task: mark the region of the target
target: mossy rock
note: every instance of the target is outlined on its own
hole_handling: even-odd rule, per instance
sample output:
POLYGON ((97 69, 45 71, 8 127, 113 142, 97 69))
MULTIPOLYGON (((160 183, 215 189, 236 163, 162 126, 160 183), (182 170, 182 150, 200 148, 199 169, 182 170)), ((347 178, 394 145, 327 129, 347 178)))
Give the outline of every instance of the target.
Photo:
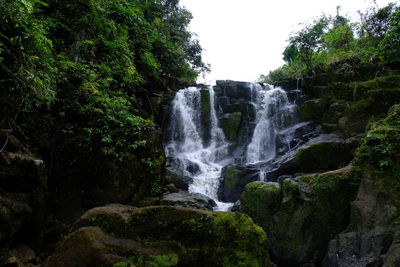
POLYGON ((371 178, 376 181, 380 189, 396 206, 400 212, 400 160, 398 156, 400 152, 400 105, 395 105, 390 109, 387 117, 373 125, 371 129, 363 140, 360 147, 356 151, 355 165, 364 171, 364 175, 371 178))
POLYGON ((332 92, 333 98, 336 100, 344 100, 351 101, 353 98, 353 90, 352 86, 348 83, 340 82, 334 82, 329 84, 328 83, 327 90, 330 90, 328 91, 332 92))
POLYGON ((234 142, 238 140, 238 131, 239 131, 242 119, 242 113, 240 112, 236 112, 234 113, 226 114, 224 118, 220 119, 220 126, 223 130, 227 139, 230 141, 234 142))
POLYGON ((281 191, 280 187, 278 183, 254 182, 247 184, 241 196, 241 205, 243 212, 247 214, 254 219, 256 223, 264 227, 264 229, 267 229, 270 223, 271 217, 279 208, 282 200, 281 191))
POLYGON ((247 185, 241 199, 243 210, 253 218, 255 222, 263 226, 269 237, 270 251, 274 258, 274 262, 282 266, 298 266, 307 263, 321 264, 328 242, 337 234, 345 229, 349 220, 350 208, 350 202, 355 198, 360 180, 360 175, 349 167, 320 174, 310 175, 294 179, 287 179, 282 182, 281 188, 263 183, 252 183, 247 185))
POLYGON ((353 157, 354 145, 342 142, 326 142, 324 143, 313 144, 307 147, 300 150, 295 156, 292 162, 292 166, 299 172, 303 172, 304 173, 316 171, 330 170, 346 166, 350 162, 353 157))
POLYGON ((300 107, 299 112, 299 116, 301 120, 305 121, 310 120, 321 121, 323 115, 327 109, 327 102, 323 99, 315 99, 313 100, 309 100, 304 102, 304 104, 300 107))
POLYGON ((374 90, 400 88, 400 75, 389 75, 391 76, 387 76, 379 77, 375 79, 362 82, 354 82, 350 84, 353 88, 353 96, 355 100, 358 100, 363 99, 368 97, 368 92, 372 90, 374 90))
POLYGON ((204 141, 205 140, 209 140, 211 135, 210 136, 211 122, 211 109, 210 94, 208 90, 201 89, 200 92, 201 99, 200 103, 201 113, 202 133, 204 141))
MULTIPOLYGON (((165 206, 140 208, 118 205, 111 205, 93 209, 84 214, 76 224, 75 228, 91 226, 99 227, 114 238, 132 240, 147 248, 143 249, 138 248, 134 255, 136 255, 134 263, 138 264, 139 255, 143 255, 147 258, 152 255, 151 250, 165 251, 162 255, 158 252, 154 256, 176 254, 178 261, 177 266, 270 266, 267 249, 267 241, 265 233, 260 227, 256 226, 248 216, 241 214, 222 212, 212 212, 165 206)), ((149 266, 140 264, 137 266, 149 266)))
POLYGON ((239 199, 242 192, 246 184, 259 180, 259 170, 246 166, 234 165, 230 165, 223 168, 221 178, 220 186, 218 192, 218 197, 221 201, 228 202, 235 202, 239 199))

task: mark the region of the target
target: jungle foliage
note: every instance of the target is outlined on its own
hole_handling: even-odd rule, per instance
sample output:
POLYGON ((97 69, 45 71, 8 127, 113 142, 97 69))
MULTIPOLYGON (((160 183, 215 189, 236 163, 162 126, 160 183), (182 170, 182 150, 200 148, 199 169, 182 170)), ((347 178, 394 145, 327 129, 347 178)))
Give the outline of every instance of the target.
POLYGON ((73 1, 51 0, 0 0, 0 113, 2 133, 11 131, 29 140, 33 140, 43 150, 52 155, 56 152, 64 153, 70 151, 83 157, 99 153, 115 161, 133 158, 139 148, 145 148, 149 131, 153 129, 153 123, 142 109, 143 103, 153 94, 185 84, 194 82, 198 74, 209 69, 201 60, 201 48, 193 33, 188 30, 188 25, 192 17, 190 13, 179 5, 179 0, 79 0, 73 1))
POLYGON ((294 78, 302 76, 312 76, 322 72, 333 70, 345 73, 351 71, 362 65, 382 65, 400 61, 399 47, 400 43, 400 8, 393 3, 391 3, 382 8, 372 7, 364 12, 359 12, 360 18, 358 22, 353 22, 348 17, 340 15, 340 7, 337 8, 337 14, 334 16, 323 15, 309 23, 303 25, 302 29, 292 34, 288 40, 288 44, 283 53, 283 59, 286 63, 281 67, 272 71, 267 75, 261 75, 259 79, 262 82, 273 83, 286 78, 294 78))

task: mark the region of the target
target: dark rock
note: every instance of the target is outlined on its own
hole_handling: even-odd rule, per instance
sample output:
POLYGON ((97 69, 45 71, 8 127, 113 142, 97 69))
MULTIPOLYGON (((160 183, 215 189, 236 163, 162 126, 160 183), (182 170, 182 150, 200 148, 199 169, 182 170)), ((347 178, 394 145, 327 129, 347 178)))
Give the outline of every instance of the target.
MULTIPOLYGON (((300 266, 304 264, 313 264, 319 266, 325 254, 326 248, 330 239, 347 227, 350 209, 350 202, 354 199, 358 185, 359 177, 348 167, 342 169, 321 174, 298 177, 293 179, 289 178, 282 181, 281 187, 278 183, 269 183, 255 182, 247 185, 241 197, 242 211, 252 217, 254 221, 265 229, 270 240, 270 252, 278 266, 300 266)), ((334 265, 338 266, 354 266, 352 265, 334 265)))
POLYGON ((172 183, 178 189, 184 190, 188 191, 189 187, 189 182, 190 182, 188 178, 184 178, 184 177, 177 174, 173 171, 172 171, 167 168, 166 171, 165 178, 167 183, 172 183))
POLYGON ((196 193, 191 193, 184 191, 180 191, 175 193, 166 194, 163 196, 161 201, 162 205, 174 206, 179 207, 184 207, 198 209, 208 210, 212 211, 213 209, 216 205, 215 201, 208 197, 202 194, 196 193))
POLYGON ((143 245, 133 240, 121 239, 116 238, 104 232, 98 227, 82 227, 68 236, 65 240, 53 255, 47 259, 43 266, 46 267, 82 266, 111 266, 116 263, 120 262, 133 263, 128 259, 133 256, 135 251, 143 248, 143 245))
POLYGON ((234 203, 234 205, 227 211, 234 212, 242 212, 241 204, 240 200, 239 200, 234 203))
POLYGON ((225 114, 223 118, 220 119, 220 126, 224 132, 224 133, 226 137, 229 141, 237 141, 238 139, 238 132, 241 125, 242 119, 242 113, 240 112, 234 112, 236 113, 231 113, 225 114))
POLYGON ((254 224, 250 218, 243 214, 220 212, 209 212, 184 208, 164 206, 140 208, 118 205, 109 205, 90 210, 83 215, 76 223, 74 232, 66 238, 57 250, 45 263, 43 267, 72 266, 110 266, 118 262, 123 262, 147 266, 160 266, 155 264, 163 259, 172 265, 187 266, 237 266, 241 264, 245 266, 269 266, 270 262, 268 257, 266 237, 262 229, 254 224))
POLYGON ((328 107, 326 101, 323 99, 312 99, 314 100, 309 100, 304 102, 304 104, 300 107, 299 111, 299 115, 300 119, 304 121, 308 120, 321 121, 324 114, 328 107))
POLYGON ((179 191, 174 184, 167 184, 166 186, 166 190, 167 189, 169 193, 177 193, 179 191))
POLYGON ((252 99, 251 83, 247 82, 241 82, 225 80, 226 81, 218 80, 215 84, 222 89, 223 95, 232 98, 250 100, 252 99))
POLYGON ((246 166, 234 165, 230 165, 223 168, 221 176, 220 186, 218 190, 218 197, 221 201, 228 202, 234 202, 239 199, 245 185, 251 182, 259 180, 259 170, 250 165, 246 166))
POLYGON ((36 253, 30 248, 24 245, 20 245, 15 248, 12 249, 4 254, 4 255, 0 256, 0 266, 11 266, 24 267, 27 265, 25 264, 33 263, 36 259, 36 253))
POLYGON ((385 251, 385 243, 392 218, 390 207, 383 198, 380 197, 380 192, 376 183, 371 180, 364 180, 359 189, 356 200, 352 204, 352 211, 353 217, 349 229, 351 230, 340 234, 333 240, 329 244, 327 259, 329 266, 381 266, 383 262, 381 256, 385 251))
POLYGON ((45 220, 45 213, 46 209, 45 200, 47 192, 47 175, 45 166, 43 160, 35 155, 12 135, 6 135, 7 141, 3 151, 0 154, 0 249, 9 246, 23 243, 32 246, 41 246, 43 239, 45 220))
POLYGON ((291 175, 297 173, 303 173, 318 172, 336 169, 346 166, 353 158, 353 155, 355 147, 353 143, 347 143, 336 133, 329 134, 323 134, 309 140, 307 143, 275 160, 273 164, 278 167, 267 173, 267 176, 270 181, 275 181, 277 177, 284 175, 291 175))

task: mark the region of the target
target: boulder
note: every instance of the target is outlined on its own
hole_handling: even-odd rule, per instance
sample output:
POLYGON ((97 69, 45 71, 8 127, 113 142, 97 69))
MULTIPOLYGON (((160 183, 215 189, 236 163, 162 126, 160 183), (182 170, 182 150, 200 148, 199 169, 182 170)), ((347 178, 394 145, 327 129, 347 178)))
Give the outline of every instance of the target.
POLYGON ((239 199, 242 192, 246 184, 255 181, 259 180, 259 171, 255 167, 250 165, 246 166, 236 165, 229 165, 224 167, 222 171, 219 189, 218 190, 218 197, 221 201, 228 202, 235 202, 239 199))
POLYGON ((307 141, 307 143, 285 154, 281 157, 278 157, 272 164, 276 166, 273 170, 267 173, 268 181, 275 181, 279 176, 300 173, 321 172, 335 169, 343 167, 349 164, 353 157, 355 147, 355 143, 348 143, 335 132, 330 134, 322 134, 307 141))
POLYGON ((231 98, 250 100, 252 99, 252 96, 251 83, 247 82, 242 82, 226 80, 217 80, 215 85, 221 89, 221 93, 225 96, 231 98))
POLYGON ((324 114, 328 107, 326 100, 319 98, 321 99, 314 99, 306 101, 302 105, 299 110, 299 116, 302 121, 312 120, 317 121, 321 121, 324 114))
POLYGON ((121 262, 132 263, 129 258, 133 256, 135 252, 144 247, 141 244, 135 241, 121 238, 116 238, 106 233, 99 227, 82 227, 68 236, 56 251, 56 252, 47 259, 43 265, 45 267, 55 267, 74 266, 78 267, 95 266, 111 266, 115 263, 121 262))
POLYGON ((47 175, 45 165, 42 159, 37 156, 18 140, 13 136, 8 133, 5 137, 5 145, 0 155, 0 249, 7 248, 11 245, 24 244, 31 246, 41 246, 43 240, 46 208, 45 199, 47 192, 47 175))
POLYGON ((398 156, 400 140, 400 105, 395 105, 390 109, 387 117, 373 125, 357 150, 353 165, 359 169, 362 175, 362 183, 358 190, 356 201, 352 202, 351 219, 347 228, 330 242, 326 262, 331 266, 398 266, 398 261, 398 241, 400 230, 398 224, 400 205, 400 174, 399 170, 400 160, 398 156))
POLYGON ((253 182, 246 185, 242 194, 240 202, 242 211, 252 217, 255 221, 266 229, 267 229, 268 224, 267 222, 274 213, 278 211, 282 200, 281 186, 277 183, 267 182, 253 182))
POLYGON ((202 194, 198 193, 190 193, 186 191, 179 191, 179 192, 167 194, 163 195, 161 202, 162 205, 192 208, 212 211, 216 205, 215 201, 208 197, 202 194))
POLYGON ((67 237, 57 250, 45 263, 43 267, 58 266, 110 266, 117 263, 130 263, 136 266, 245 266, 270 266, 266 244, 266 236, 262 229, 254 224, 250 218, 243 214, 222 212, 210 212, 176 207, 164 206, 137 208, 115 204, 96 208, 88 211, 76 222, 73 233, 67 237), (165 265, 153 265, 161 261, 165 265), (60 265, 65 262, 71 265, 60 265))
POLYGON ((257 182, 248 184, 241 197, 242 211, 252 217, 256 223, 262 226, 269 236, 270 252, 274 258, 274 262, 281 266, 300 266, 304 264, 314 264, 319 266, 323 260, 328 243, 334 236, 346 228, 349 219, 350 209, 350 203, 355 197, 359 182, 359 175, 350 168, 346 167, 335 171, 283 180, 282 184, 257 182))
POLYGON ((236 112, 234 113, 229 113, 225 114, 223 118, 220 119, 220 126, 224 132, 225 135, 228 140, 233 142, 238 140, 238 133, 242 120, 242 113, 240 112, 236 112))

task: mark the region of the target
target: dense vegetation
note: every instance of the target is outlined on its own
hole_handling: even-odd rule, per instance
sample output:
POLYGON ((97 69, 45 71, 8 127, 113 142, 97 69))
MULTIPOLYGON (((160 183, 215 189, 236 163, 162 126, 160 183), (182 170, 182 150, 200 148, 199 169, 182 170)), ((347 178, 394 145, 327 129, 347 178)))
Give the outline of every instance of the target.
POLYGON ((304 76, 310 76, 327 71, 339 71, 342 73, 351 73, 356 76, 360 71, 360 68, 377 70, 380 66, 393 63, 400 60, 400 56, 398 48, 400 44, 400 31, 399 27, 400 15, 400 8, 391 3, 382 8, 372 7, 364 12, 359 12, 360 20, 355 22, 340 14, 340 7, 337 8, 337 14, 334 16, 323 15, 311 22, 312 23, 305 24, 303 28, 291 36, 288 41, 288 45, 283 52, 284 65, 265 76, 260 75, 260 81, 264 82, 273 83, 286 78, 294 78, 304 76))
POLYGON ((142 103, 155 93, 187 83, 193 83, 200 72, 207 69, 201 60, 201 47, 187 27, 192 15, 186 10, 178 5, 179 0, 102 0, 58 1, 20 0, 2 1, 0 13, 0 66, 2 70, 0 74, 0 116, 2 120, 2 130, 12 130, 28 138, 36 138, 35 143, 40 143, 43 149, 52 151, 52 156, 55 152, 68 150, 88 156, 98 153, 118 161, 134 157, 137 149, 146 145, 146 131, 152 126, 151 115, 139 110, 142 103))

